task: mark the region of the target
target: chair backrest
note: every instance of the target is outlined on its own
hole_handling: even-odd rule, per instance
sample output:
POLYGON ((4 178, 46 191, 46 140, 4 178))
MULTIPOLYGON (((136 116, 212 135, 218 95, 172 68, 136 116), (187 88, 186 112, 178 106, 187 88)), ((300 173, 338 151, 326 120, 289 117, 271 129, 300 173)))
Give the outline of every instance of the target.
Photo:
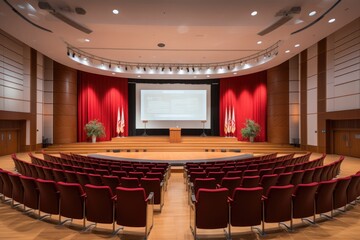
POLYGON ((319 214, 328 212, 332 210, 333 210, 333 194, 335 187, 337 183, 337 180, 331 180, 329 181, 323 181, 319 183, 315 197, 316 213, 319 214))
POLYGON ((66 182, 66 177, 64 171, 59 169, 53 169, 53 173, 54 179, 56 182, 66 182))
POLYGON ((72 171, 64 170, 64 173, 66 178, 66 182, 73 183, 78 183, 78 180, 76 172, 72 171))
POLYGON ((142 172, 128 172, 128 176, 132 178, 138 178, 139 180, 145 176, 146 175, 142 172))
POLYGON ((320 179, 320 181, 323 181, 332 180, 328 178, 329 176, 329 174, 328 174, 331 169, 332 164, 331 166, 331 164, 325 166, 324 167, 323 165, 321 174, 320 179))
POLYGON ((278 180, 276 185, 281 186, 289 185, 291 181, 292 177, 292 172, 288 172, 290 173, 283 173, 279 174, 278 180))
POLYGON ((264 210, 263 221, 266 222, 276 222, 276 223, 285 221, 289 221, 291 218, 291 214, 292 194, 294 189, 293 185, 288 185, 284 186, 273 186, 269 188, 264 201, 264 210))
POLYGON ((231 209, 230 216, 230 222, 232 226, 253 226, 261 224, 262 214, 262 196, 263 190, 260 186, 255 188, 235 188, 232 199, 230 202, 231 209))
POLYGON ((90 184, 98 186, 102 186, 103 185, 102 178, 100 174, 88 174, 89 179, 90 183, 90 184))
POLYGON ((304 171, 303 170, 300 170, 292 172, 292 177, 290 183, 291 184, 295 186, 295 188, 298 184, 302 183, 302 179, 304 174, 304 171))
POLYGON ((259 186, 260 178, 259 176, 246 176, 242 177, 241 183, 241 187, 246 188, 252 188, 257 187, 259 186))
POLYGON ((13 186, 9 177, 9 172, 5 170, 0 170, 0 177, 2 181, 2 191, 3 195, 7 197, 12 198, 12 196, 13 186))
POLYGON ((11 182, 12 186, 12 199, 17 202, 19 203, 23 203, 23 201, 24 189, 22 184, 20 178, 21 175, 12 173, 8 173, 8 176, 11 182))
POLYGON ((269 175, 273 173, 273 169, 267 168, 263 168, 265 169, 261 169, 260 168, 259 173, 260 178, 262 178, 262 176, 267 175, 269 175))
POLYGON ((84 188, 86 184, 90 184, 90 181, 87 173, 83 172, 77 172, 76 175, 77 175, 78 183, 84 188))
POLYGON ((41 168, 43 168, 43 171, 45 176, 45 180, 54 180, 53 172, 52 168, 46 167, 45 166, 41 168))
POLYGON ((196 212, 195 223, 198 228, 210 229, 223 228, 227 227, 229 220, 228 192, 228 189, 224 188, 220 188, 218 189, 199 189, 196 198, 197 200, 195 204, 196 212))
POLYGON ((36 183, 39 191, 39 210, 46 213, 51 214, 59 214, 59 201, 60 197, 56 182, 51 180, 36 179, 36 183))
POLYGON ((126 171, 120 170, 113 170, 112 173, 113 176, 117 176, 120 180, 122 177, 126 177, 128 176, 126 171))
POLYGON ((84 210, 85 194, 80 184, 78 183, 70 183, 58 182, 57 187, 60 193, 60 215, 65 217, 77 219, 83 219, 84 217, 84 210))
POLYGON ((158 178, 162 183, 164 176, 161 172, 152 172, 152 170, 149 172, 147 172, 146 177, 149 178, 158 178))
POLYGON ((24 176, 20 176, 20 179, 24 188, 24 195, 23 202, 24 206, 34 209, 38 209, 39 195, 35 178, 24 176))
POLYGON ((86 198, 85 211, 87 220, 97 223, 114 223, 115 211, 114 213, 115 198, 110 187, 108 186, 99 186, 88 184, 85 185, 86 198))
POLYGON ((141 178, 140 181, 140 185, 145 191, 147 197, 152 191, 154 194, 154 204, 160 204, 161 202, 161 197, 162 191, 160 179, 156 178, 141 178))
POLYGON ((122 177, 120 180, 120 185, 121 187, 130 188, 139 188, 140 183, 138 178, 126 177, 122 177))
POLYGON ((229 197, 232 197, 233 195, 234 189, 240 187, 241 181, 241 177, 224 177, 221 182, 220 185, 222 188, 227 188, 229 192, 229 197))
POLYGON ((277 182, 278 176, 277 174, 271 174, 269 175, 265 175, 262 177, 260 182, 259 185, 260 186, 263 188, 263 195, 265 195, 270 187, 273 186, 275 186, 277 182))
POLYGON ((275 174, 279 174, 284 173, 285 169, 285 167, 276 167, 273 172, 275 174))
POLYGON ((104 185, 109 186, 113 194, 114 192, 115 194, 116 187, 120 186, 120 178, 119 180, 118 176, 113 176, 103 175, 102 177, 102 181, 104 185))
POLYGON ((220 184, 221 180, 225 175, 225 172, 221 171, 217 171, 219 172, 209 172, 207 176, 209 178, 214 178, 217 184, 220 184))
POLYGON ((315 196, 318 186, 318 182, 313 182, 315 183, 303 184, 298 184, 295 188, 293 195, 293 218, 307 218, 305 217, 313 216, 315 212, 315 206, 314 202, 315 200, 315 196))
POLYGON ((248 176, 256 176, 260 173, 259 172, 257 169, 253 169, 251 170, 247 170, 243 171, 243 177, 248 176))
POLYGON ((337 179, 337 183, 334 190, 333 194, 333 198, 334 208, 335 209, 345 206, 347 203, 347 197, 346 193, 348 185, 350 184, 351 178, 352 177, 345 177, 343 178, 339 178, 337 179))
POLYGON ((227 177, 242 177, 242 171, 238 171, 237 169, 236 171, 230 170, 232 171, 228 171, 225 175, 227 177))
POLYGON ((109 170, 107 169, 97 168, 99 169, 95 169, 95 173, 101 175, 101 176, 105 175, 109 175, 109 170))
POLYGON ((118 187, 116 190, 117 201, 116 202, 116 221, 118 225, 132 227, 142 227, 146 226, 146 204, 147 206, 146 199, 146 194, 144 188, 131 188, 118 187))
POLYGON ((197 193, 200 188, 213 189, 215 189, 217 187, 217 183, 215 178, 196 178, 193 184, 194 188, 194 192, 193 192, 195 195, 195 197, 197 193))
POLYGON ((311 169, 307 169, 304 171, 303 180, 302 178, 302 183, 311 183, 313 181, 313 177, 315 169, 313 168, 311 169))
POLYGON ((207 172, 203 171, 201 172, 191 172, 189 180, 191 182, 195 182, 193 181, 197 178, 205 178, 207 174, 205 173, 207 172))
POLYGON ((356 174, 351 176, 351 180, 348 186, 347 191, 347 203, 350 203, 356 200, 360 195, 359 191, 358 193, 358 189, 360 186, 360 174, 356 174))

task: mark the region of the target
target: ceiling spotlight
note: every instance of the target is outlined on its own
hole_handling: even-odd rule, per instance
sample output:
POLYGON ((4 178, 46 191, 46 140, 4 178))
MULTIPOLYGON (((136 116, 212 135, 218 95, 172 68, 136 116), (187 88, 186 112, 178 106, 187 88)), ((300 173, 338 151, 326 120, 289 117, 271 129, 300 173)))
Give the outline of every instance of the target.
POLYGON ((251 14, 251 16, 256 16, 258 12, 257 11, 253 11, 251 14))
POLYGON ((70 52, 68 48, 67 52, 67 56, 70 56, 70 52))
POLYGON ((164 71, 165 69, 165 67, 162 67, 161 71, 164 71))
POLYGON ((192 71, 195 72, 195 68, 193 67, 192 66, 192 71))
POLYGON ((113 14, 117 15, 118 13, 119 15, 119 10, 115 9, 112 10, 113 14))
POLYGON ((286 50, 285 53, 290 53, 290 50, 286 50))
POLYGON ((109 63, 109 68, 111 68, 111 63, 109 63))
POLYGON ((309 16, 313 16, 318 12, 314 11, 311 11, 309 14, 309 16))
POLYGON ((72 55, 73 59, 75 56, 75 52, 73 52, 72 55))
POLYGON ((333 18, 329 20, 328 23, 332 23, 335 22, 335 18, 333 18))
POLYGON ((262 44, 262 41, 258 41, 257 43, 258 45, 262 44))
POLYGON ((231 67, 229 66, 231 65, 228 65, 228 69, 229 71, 231 67))
POLYGON ((126 67, 125 65, 125 71, 129 70, 128 69, 127 65, 126 67))
POLYGON ((90 42, 90 39, 86 39, 88 38, 84 39, 85 42, 90 42))
POLYGON ((295 46, 296 48, 300 46, 300 44, 296 44, 295 46))
POLYGON ((189 67, 185 68, 187 69, 187 72, 189 72, 189 67))
POLYGON ((144 65, 143 70, 146 71, 146 67, 144 65))

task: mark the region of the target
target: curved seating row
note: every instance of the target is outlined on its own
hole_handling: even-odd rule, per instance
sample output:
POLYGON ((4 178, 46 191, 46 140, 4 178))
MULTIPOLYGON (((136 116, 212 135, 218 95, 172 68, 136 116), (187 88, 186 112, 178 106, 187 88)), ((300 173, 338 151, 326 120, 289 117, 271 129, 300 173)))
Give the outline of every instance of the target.
POLYGON ((112 189, 108 186, 98 186, 90 184, 86 184, 84 188, 78 183, 73 183, 57 182, 50 180, 37 179, 30 177, 12 173, 4 170, 0 170, 0 191, 4 199, 9 198, 13 207, 15 202, 23 205, 23 210, 38 210, 38 217, 41 219, 48 215, 41 216, 41 212, 51 215, 59 215, 59 223, 62 224, 67 221, 62 222, 62 217, 73 219, 82 219, 84 230, 94 225, 86 226, 86 221, 97 223, 108 223, 113 225, 113 233, 116 233, 123 228, 115 229, 115 225, 117 224, 123 227, 145 227, 145 240, 148 235, 153 225, 153 215, 154 193, 147 193, 142 187, 134 188, 116 187, 114 195, 112 189))
POLYGON ((195 195, 192 196, 190 228, 196 240, 198 233, 197 229, 208 229, 227 228, 231 238, 231 227, 253 227, 261 224, 260 234, 265 235, 265 223, 282 223, 290 220, 290 226, 286 227, 291 230, 293 229, 293 220, 298 218, 308 220, 308 222, 315 223, 317 214, 323 215, 328 212, 332 212, 330 217, 334 216, 333 211, 343 207, 345 212, 347 206, 352 203, 360 196, 360 170, 357 174, 347 177, 325 181, 294 185, 276 186, 271 186, 265 194, 262 187, 246 188, 235 188, 232 196, 229 198, 229 190, 223 187, 215 189, 200 188, 195 195), (306 219, 312 216, 312 220, 306 219))

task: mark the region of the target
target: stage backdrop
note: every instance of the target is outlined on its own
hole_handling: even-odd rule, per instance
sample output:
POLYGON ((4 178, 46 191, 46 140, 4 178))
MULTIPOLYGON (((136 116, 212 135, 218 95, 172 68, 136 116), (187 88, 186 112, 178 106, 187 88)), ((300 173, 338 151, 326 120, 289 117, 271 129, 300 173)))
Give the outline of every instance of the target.
POLYGON ((245 119, 251 119, 260 124, 261 128, 260 135, 254 141, 266 141, 266 131, 267 92, 267 88, 266 84, 267 80, 267 76, 265 71, 254 74, 248 75, 224 79, 220 80, 220 118, 219 122, 220 124, 220 135, 225 136, 224 128, 225 120, 225 109, 231 109, 231 116, 232 114, 232 109, 234 106, 235 114, 235 122, 236 128, 234 136, 241 140, 248 140, 242 138, 240 130, 244 127, 245 119))
POLYGON ((106 137, 99 139, 100 140, 109 140, 113 137, 117 137, 116 128, 117 118, 118 112, 118 108, 123 108, 125 121, 125 131, 124 135, 128 136, 128 80, 116 77, 111 77, 82 72, 79 72, 78 79, 78 141, 81 142, 88 141, 84 128, 85 124, 94 119, 97 119, 105 125, 106 137))

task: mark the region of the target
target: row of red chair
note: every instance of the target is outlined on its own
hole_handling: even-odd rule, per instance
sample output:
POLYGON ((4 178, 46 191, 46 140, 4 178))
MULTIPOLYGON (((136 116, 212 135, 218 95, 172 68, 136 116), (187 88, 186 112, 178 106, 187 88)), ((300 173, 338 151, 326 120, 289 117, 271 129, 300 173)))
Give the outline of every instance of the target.
POLYGON ((357 174, 347 177, 326 181, 303 184, 298 184, 295 188, 293 185, 277 186, 271 186, 265 194, 262 187, 248 188, 236 188, 229 199, 229 190, 225 188, 212 189, 200 188, 196 195, 192 195, 191 214, 191 223, 190 227, 196 240, 197 234, 197 229, 207 229, 228 228, 228 232, 231 237, 231 226, 235 227, 256 226, 261 224, 262 227, 260 231, 261 235, 265 235, 265 223, 282 223, 290 220, 289 230, 293 230, 293 219, 313 217, 313 220, 306 219, 310 222, 315 223, 316 219, 316 214, 323 216, 326 212, 331 212, 330 218, 334 216, 334 210, 344 207, 344 211, 348 205, 356 201, 360 194, 360 170, 357 174))
POLYGON ((153 215, 154 195, 152 192, 148 193, 142 188, 132 188, 116 187, 114 194, 110 187, 106 186, 98 186, 87 184, 83 187, 78 183, 67 183, 33 178, 12 173, 4 170, 0 170, 0 192, 5 200, 8 197, 13 207, 15 202, 23 205, 23 210, 38 210, 38 216, 42 219, 48 215, 41 216, 41 212, 51 215, 59 215, 59 223, 63 223, 67 221, 62 222, 61 218, 78 219, 83 219, 83 229, 87 228, 91 226, 86 226, 86 220, 95 223, 108 223, 113 225, 113 234, 122 228, 115 230, 115 224, 130 227, 145 227, 145 239, 148 235, 153 225, 153 215))

